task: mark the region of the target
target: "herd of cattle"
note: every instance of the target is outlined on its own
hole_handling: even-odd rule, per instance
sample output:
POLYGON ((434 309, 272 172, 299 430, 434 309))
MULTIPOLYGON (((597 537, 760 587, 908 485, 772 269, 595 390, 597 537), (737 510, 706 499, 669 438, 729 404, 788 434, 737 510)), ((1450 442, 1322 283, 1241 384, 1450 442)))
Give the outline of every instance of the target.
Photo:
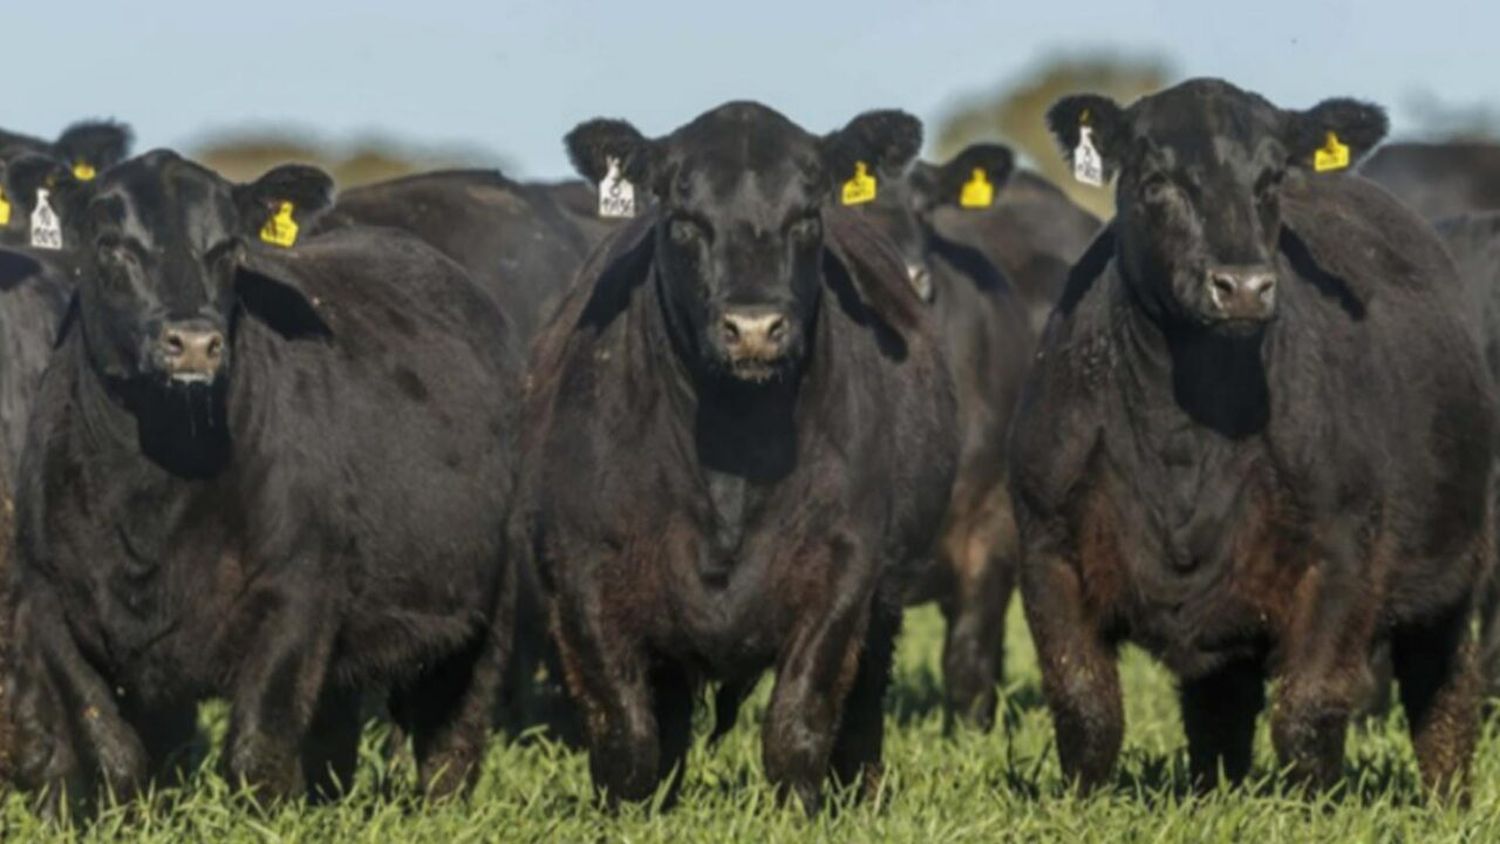
POLYGON ((713 683, 719 735, 763 672, 775 677, 762 728, 764 768, 779 792, 817 810, 828 782, 874 788, 882 772, 883 702, 903 606, 935 600, 948 620, 942 660, 950 724, 986 729, 994 723, 1006 605, 1020 589, 1065 774, 1087 789, 1109 779, 1124 737, 1116 648, 1141 644, 1178 676, 1192 773, 1201 785, 1244 778, 1268 680, 1275 680, 1272 743, 1296 780, 1327 786, 1339 776, 1349 719, 1395 678, 1424 782, 1442 795, 1464 794, 1486 684, 1500 680, 1496 388, 1500 357, 1500 213, 1500 148, 1392 145, 1362 163, 1388 130, 1380 108, 1344 98, 1290 111, 1219 80, 1192 80, 1124 107, 1100 95, 1067 96, 1046 117, 1080 181, 1116 184, 1116 216, 1103 225, 993 144, 974 145, 943 165, 916 161, 923 128, 907 113, 875 110, 821 136, 756 103, 730 102, 655 140, 620 119, 583 122, 564 141, 583 183, 525 184, 482 170, 430 173, 341 192, 316 168, 288 164, 241 185, 166 150, 131 157, 124 125, 83 122, 52 142, 0 132, 0 583, 0 774, 51 810, 110 791, 122 797, 182 773, 206 697, 230 702, 224 773, 266 797, 331 797, 352 777, 363 718, 377 709, 411 745, 422 788, 433 797, 461 793, 475 780, 496 714, 543 674, 567 688, 599 791, 611 801, 642 800, 682 780, 695 701, 713 683))

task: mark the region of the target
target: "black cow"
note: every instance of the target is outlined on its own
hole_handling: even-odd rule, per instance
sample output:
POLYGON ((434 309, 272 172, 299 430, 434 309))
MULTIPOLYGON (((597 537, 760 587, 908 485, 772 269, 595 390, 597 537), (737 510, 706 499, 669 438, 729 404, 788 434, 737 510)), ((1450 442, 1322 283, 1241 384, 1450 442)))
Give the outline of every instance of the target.
POLYGON ((910 176, 918 212, 930 221, 929 226, 945 240, 977 249, 1006 276, 1025 300, 1033 332, 1039 336, 1064 287, 1070 267, 1080 257, 1101 226, 1098 218, 1072 202, 1061 190, 1038 175, 1028 171, 1013 172, 1013 155, 1006 146, 982 143, 969 146, 944 164, 918 163, 910 176))
POLYGON ((81 798, 100 780, 127 798, 162 768, 191 729, 196 702, 211 694, 231 701, 225 773, 271 797, 350 782, 359 728, 355 696, 362 687, 392 685, 392 712, 414 739, 423 784, 435 795, 458 791, 476 775, 507 642, 510 575, 503 541, 513 477, 511 436, 520 367, 503 318, 457 266, 414 238, 387 230, 351 229, 290 246, 330 201, 331 180, 312 168, 286 166, 239 186, 169 152, 159 151, 117 165, 86 185, 45 159, 12 161, 6 181, 12 196, 29 197, 49 183, 78 293, 36 401, 18 487, 15 576, 17 771, 21 786, 81 798))
POLYGON ((493 170, 456 170, 420 174, 351 189, 341 194, 335 207, 318 225, 324 230, 353 225, 373 225, 397 228, 416 235, 462 265, 511 316, 520 340, 528 343, 555 308, 564 290, 591 250, 615 225, 598 217, 592 191, 583 183, 535 184, 516 182, 493 170))
POLYGON ((1495 412, 1452 263, 1428 226, 1376 185, 1338 173, 1379 141, 1387 122, 1379 108, 1341 98, 1291 112, 1218 80, 1193 80, 1123 108, 1100 95, 1065 97, 1047 115, 1052 129, 1080 167, 1097 156, 1104 173, 1118 172, 1117 216, 1081 260, 1041 344, 1012 436, 1013 481, 1024 550, 1021 585, 1065 773, 1088 787, 1111 772, 1124 734, 1115 647, 1127 638, 1146 647, 1178 675, 1192 771, 1198 783, 1245 776, 1267 674, 1279 680, 1270 733, 1281 760, 1301 779, 1323 784, 1338 776, 1349 711, 1368 680, 1368 658, 1375 640, 1387 637, 1423 778, 1439 791, 1462 788, 1475 741, 1477 689, 1469 627, 1475 585, 1488 567, 1495 412))
MULTIPOLYGON (((0 582, 8 570, 12 540, 13 488, 31 406, 74 284, 63 268, 46 258, 28 258, 0 252, 0 582)), ((120 124, 105 122, 83 122, 70 127, 53 143, 0 130, 0 163, 23 154, 44 154, 86 176, 112 165, 129 153, 130 129, 120 124)), ((25 246, 30 238, 30 219, 16 208, 0 186, 0 246, 25 246)), ((9 698, 5 683, 0 679, 0 782, 9 781, 11 752, 8 710, 9 698)), ((9 621, 0 602, 0 678, 6 677, 10 642, 9 621)))
POLYGON ((1387 145, 1376 151, 1360 168, 1361 174, 1381 184, 1427 219, 1435 220, 1473 211, 1500 210, 1500 145, 1485 143, 1402 143, 1387 145))
MULTIPOLYGON (((895 160, 882 167, 857 159, 854 172, 834 173, 836 179, 875 179, 866 194, 851 194, 852 209, 870 219, 903 256, 913 288, 928 306, 954 380, 960 444, 959 469, 935 551, 936 563, 915 585, 908 598, 914 602, 937 600, 948 620, 942 658, 948 715, 986 730, 993 724, 997 684, 1002 675, 1005 613, 1015 584, 1016 535, 1007 481, 1006 436, 1033 348, 1025 304, 1002 272, 978 249, 951 241, 933 228, 931 211, 949 191, 952 171, 895 160)), ((979 168, 994 174, 992 185, 1003 183, 1009 169, 1008 150, 1000 161, 993 146, 968 150, 956 163, 970 179, 979 168)))
POLYGON ((575 166, 597 184, 611 167, 657 204, 598 249, 533 351, 532 386, 525 411, 522 525, 544 583, 569 688, 585 713, 593 781, 610 800, 647 798, 670 771, 683 772, 696 688, 708 679, 739 686, 774 665, 776 680, 762 733, 766 773, 782 794, 796 793, 810 811, 819 806, 824 778, 878 785, 883 731, 882 702, 900 610, 899 568, 922 558, 931 546, 952 484, 957 447, 951 386, 938 341, 896 255, 866 222, 826 204, 855 161, 899 166, 916 154, 921 124, 900 112, 872 112, 827 137, 814 137, 763 105, 740 102, 718 107, 662 139, 648 140, 622 120, 596 120, 578 126, 566 139, 575 166))

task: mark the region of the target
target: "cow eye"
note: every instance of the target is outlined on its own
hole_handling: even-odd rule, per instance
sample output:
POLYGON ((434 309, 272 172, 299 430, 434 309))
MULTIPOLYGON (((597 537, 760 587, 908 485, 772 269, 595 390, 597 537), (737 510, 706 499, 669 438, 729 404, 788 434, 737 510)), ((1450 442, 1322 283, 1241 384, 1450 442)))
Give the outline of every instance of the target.
POLYGON ((792 223, 788 231, 790 237, 795 241, 802 244, 808 244, 817 241, 822 231, 820 218, 814 214, 802 218, 792 223))
POLYGON ((682 245, 690 244, 702 239, 705 234, 704 228, 697 221, 684 217, 678 217, 671 220, 669 224, 669 233, 673 242, 682 245))

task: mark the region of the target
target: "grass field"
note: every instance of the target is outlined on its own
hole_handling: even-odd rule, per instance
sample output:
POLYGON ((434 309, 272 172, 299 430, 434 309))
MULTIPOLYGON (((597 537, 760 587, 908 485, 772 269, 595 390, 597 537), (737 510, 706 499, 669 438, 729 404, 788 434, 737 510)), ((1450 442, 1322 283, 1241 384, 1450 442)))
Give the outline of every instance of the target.
MULTIPOLYGON (((1305 800, 1279 789, 1264 725, 1257 744, 1258 783, 1197 798, 1188 789, 1183 738, 1170 679, 1138 652, 1128 652, 1122 667, 1128 720, 1125 752, 1114 789, 1086 800, 1071 796, 1062 783, 1030 645, 1017 611, 1011 617, 1012 665, 1005 706, 1009 727, 987 736, 943 736, 937 662, 942 623, 934 610, 909 613, 888 707, 887 778, 878 801, 836 808, 809 822, 797 808, 777 807, 760 771, 758 732, 765 683, 735 732, 714 752, 695 747, 679 807, 665 813, 632 808, 613 818, 593 805, 584 756, 539 737, 493 746, 484 778, 471 802, 427 808, 386 796, 393 774, 381 761, 378 735, 367 735, 358 782, 349 800, 330 809, 290 805, 261 814, 233 797, 219 779, 204 772, 184 791, 158 795, 141 805, 109 809, 92 826, 40 825, 13 796, 0 813, 0 836, 4 841, 279 842, 622 842, 904 841, 934 844, 963 841, 1166 842, 1500 841, 1500 718, 1487 725, 1476 763, 1473 807, 1466 811, 1425 803, 1399 715, 1350 736, 1347 785, 1336 794, 1305 800)), ((700 732, 707 731, 707 708, 700 715, 700 732)), ((210 710, 211 727, 223 724, 210 710)))

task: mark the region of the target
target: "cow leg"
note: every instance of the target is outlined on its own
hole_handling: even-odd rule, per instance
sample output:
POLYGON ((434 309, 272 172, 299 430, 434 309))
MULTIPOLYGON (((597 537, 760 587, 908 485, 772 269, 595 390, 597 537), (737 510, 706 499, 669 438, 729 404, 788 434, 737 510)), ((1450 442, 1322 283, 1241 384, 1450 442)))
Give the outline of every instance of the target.
POLYGON ((102 784, 121 802, 133 799, 143 786, 149 773, 148 756, 139 736, 122 715, 112 687, 83 657, 56 610, 41 596, 36 604, 23 605, 16 618, 14 682, 18 749, 16 771, 18 783, 27 790, 45 790, 43 811, 54 812, 65 802, 81 803, 92 798, 93 785, 102 784), (92 760, 102 781, 96 779, 84 768, 85 760, 92 760))
POLYGON ((1364 551, 1350 534, 1329 543, 1327 557, 1306 573, 1293 594, 1291 626, 1280 642, 1279 682, 1271 719, 1271 736, 1280 761, 1297 781, 1323 789, 1334 784, 1341 773, 1347 729, 1361 691, 1371 686, 1369 659, 1372 649, 1377 599, 1371 593, 1357 563, 1364 551))
POLYGON ((1181 711, 1188 740, 1191 773, 1196 787, 1202 790, 1212 789, 1218 782, 1222 765, 1222 774, 1235 784, 1242 782, 1250 768, 1255 719, 1264 705, 1265 676, 1260 666, 1250 661, 1238 661, 1223 667, 1211 674, 1182 683, 1180 694, 1181 711))
POLYGON ((674 665, 662 665, 652 672, 653 707, 660 737, 660 777, 671 777, 664 805, 669 806, 675 803, 685 772, 687 755, 690 747, 695 684, 685 671, 674 665))
POLYGON ((832 768, 836 783, 842 786, 860 784, 862 798, 873 799, 881 785, 884 723, 884 701, 894 654, 895 640, 901 619, 900 610, 876 608, 869 626, 853 685, 849 692, 832 752, 832 768))
POLYGON ((663 777, 659 767, 661 752, 656 714, 649 685, 647 659, 638 644, 620 632, 602 629, 598 602, 591 608, 571 607, 564 611, 554 603, 553 629, 565 680, 574 699, 582 710, 588 739, 590 772, 595 789, 613 808, 621 801, 644 801, 651 797, 663 777))
POLYGON ((132 710, 127 712, 127 720, 135 726, 141 738, 148 761, 149 775, 156 783, 164 785, 179 785, 185 782, 197 751, 203 748, 205 739, 198 729, 196 701, 155 708, 146 712, 132 710))
POLYGON ((1392 655, 1402 703, 1406 712, 1414 749, 1425 785, 1438 794, 1466 799, 1470 767, 1479 728, 1480 683, 1469 625, 1469 612, 1455 612, 1428 626, 1398 629, 1392 637, 1392 655))
POLYGON ((1487 578, 1479 603, 1480 640, 1479 655, 1479 665, 1485 696, 1491 699, 1500 699, 1500 571, 1496 571, 1487 578))
POLYGON ((872 594, 860 581, 871 577, 866 562, 858 559, 851 543, 835 542, 830 569, 845 576, 825 584, 824 600, 806 608, 781 655, 762 734, 764 764, 768 777, 782 797, 795 793, 810 815, 821 808, 823 784, 831 772, 830 756, 844 705, 857 676, 870 615, 872 594))
POLYGON ((997 687, 1002 678, 1006 608, 1014 586, 1015 524, 1009 513, 1009 497, 997 492, 975 518, 962 520, 970 526, 948 551, 948 563, 953 566, 954 595, 944 605, 948 621, 943 652, 943 665, 948 718, 986 732, 993 727, 997 697, 997 687))
POLYGON ((489 725, 505 669, 504 646, 492 632, 487 631, 470 646, 441 660, 401 690, 399 707, 411 736, 420 785, 429 798, 440 799, 464 793, 473 787, 480 772, 489 734, 489 725))
POLYGON ((317 596, 320 590, 308 583, 289 584, 277 594, 260 598, 268 606, 248 640, 257 643, 238 665, 230 695, 231 714, 223 761, 224 775, 232 786, 249 786, 260 801, 300 796, 305 790, 301 764, 301 748, 321 698, 334 636, 330 612, 303 602, 286 599, 291 595, 317 596))
POLYGON ((1022 570, 1023 605, 1038 654, 1044 691, 1056 730, 1059 758, 1065 776, 1086 792, 1100 786, 1111 775, 1123 741, 1124 717, 1115 649, 1103 637, 1095 624, 1089 619, 1077 570, 1059 556, 1050 555, 1028 563, 1022 570))
POLYGON ((356 768, 358 745, 363 726, 360 695, 352 689, 331 687, 324 690, 301 750, 302 773, 311 800, 316 803, 330 802, 343 794, 351 787, 356 768))

